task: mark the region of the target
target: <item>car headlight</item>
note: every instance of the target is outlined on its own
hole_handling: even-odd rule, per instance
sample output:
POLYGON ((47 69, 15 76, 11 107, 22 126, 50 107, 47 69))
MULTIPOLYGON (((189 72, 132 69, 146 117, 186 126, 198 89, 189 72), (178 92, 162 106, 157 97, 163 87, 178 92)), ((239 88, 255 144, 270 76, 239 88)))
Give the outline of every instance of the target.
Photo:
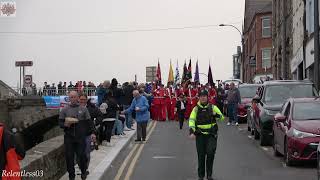
POLYGON ((313 137, 317 137, 317 135, 315 134, 304 132, 294 129, 293 130, 293 136, 296 138, 302 138, 313 137))
POLYGON ((265 113, 268 115, 272 116, 276 114, 278 111, 276 111, 265 109, 265 113))

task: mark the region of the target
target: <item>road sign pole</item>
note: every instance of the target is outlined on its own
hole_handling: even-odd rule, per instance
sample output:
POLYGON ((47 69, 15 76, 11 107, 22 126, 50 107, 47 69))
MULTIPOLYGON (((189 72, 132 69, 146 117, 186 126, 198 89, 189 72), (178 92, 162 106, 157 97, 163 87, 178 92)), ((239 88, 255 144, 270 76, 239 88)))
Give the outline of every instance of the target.
POLYGON ((20 93, 19 91, 20 95, 22 90, 21 88, 22 80, 21 75, 22 77, 22 71, 21 73, 22 69, 20 65, 20 80, 19 89, 20 93))
MULTIPOLYGON (((25 76, 25 66, 23 66, 23 79, 25 76)), ((23 80, 23 87, 25 87, 25 82, 23 80)))

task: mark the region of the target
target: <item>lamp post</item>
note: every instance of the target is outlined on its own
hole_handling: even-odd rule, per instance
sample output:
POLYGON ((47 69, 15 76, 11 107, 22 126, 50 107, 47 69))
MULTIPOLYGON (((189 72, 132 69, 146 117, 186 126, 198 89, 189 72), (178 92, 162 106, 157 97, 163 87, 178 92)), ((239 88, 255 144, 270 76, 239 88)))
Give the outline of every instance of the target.
POLYGON ((242 36, 243 36, 241 31, 235 26, 231 24, 221 24, 218 26, 222 27, 227 26, 232 27, 238 31, 240 33, 241 41, 242 43, 243 39, 242 36))
MULTIPOLYGON (((218 26, 223 27, 228 26, 233 28, 237 30, 239 32, 241 39, 241 48, 243 52, 243 35, 241 31, 235 26, 231 24, 221 24, 218 26)), ((242 75, 243 73, 243 71, 242 73, 239 66, 238 68, 240 71, 241 75, 240 76, 240 80, 242 75)), ((241 61, 242 61, 243 55, 242 57, 242 52, 241 55, 240 54, 238 55, 241 56, 241 61)), ((242 63, 240 64, 244 65, 242 63)), ((243 76, 242 79, 243 81, 243 76)), ((235 68, 234 66, 233 68, 235 68)))

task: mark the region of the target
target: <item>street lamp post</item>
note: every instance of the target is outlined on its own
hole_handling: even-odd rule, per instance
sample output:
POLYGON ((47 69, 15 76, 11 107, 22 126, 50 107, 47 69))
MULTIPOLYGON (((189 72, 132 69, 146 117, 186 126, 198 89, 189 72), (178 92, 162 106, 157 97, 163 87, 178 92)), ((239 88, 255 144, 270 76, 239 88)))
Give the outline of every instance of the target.
POLYGON ((231 24, 220 24, 219 26, 223 27, 226 26, 232 27, 237 30, 240 34, 241 39, 241 43, 243 41, 243 37, 241 36, 243 36, 241 31, 235 26, 231 24))
MULTIPOLYGON (((235 29, 239 32, 241 39, 241 47, 243 52, 243 35, 241 31, 235 26, 231 24, 221 24, 218 26, 222 27, 227 26, 231 27, 235 29)), ((243 77, 242 73, 243 75, 243 71, 240 76, 240 80, 241 78, 242 75, 243 77)), ((243 57, 241 54, 241 62, 243 57)), ((240 67, 237 68, 240 70, 241 73, 240 67)), ((242 62, 241 64, 243 65, 242 62)))

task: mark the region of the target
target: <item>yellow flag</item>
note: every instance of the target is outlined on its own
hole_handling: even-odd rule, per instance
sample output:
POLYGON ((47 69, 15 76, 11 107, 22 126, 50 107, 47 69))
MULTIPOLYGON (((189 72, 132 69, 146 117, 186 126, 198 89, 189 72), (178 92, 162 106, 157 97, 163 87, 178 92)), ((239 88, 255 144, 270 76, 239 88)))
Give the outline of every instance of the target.
POLYGON ((173 68, 172 67, 171 60, 170 62, 170 67, 169 71, 168 82, 174 82, 173 68))

